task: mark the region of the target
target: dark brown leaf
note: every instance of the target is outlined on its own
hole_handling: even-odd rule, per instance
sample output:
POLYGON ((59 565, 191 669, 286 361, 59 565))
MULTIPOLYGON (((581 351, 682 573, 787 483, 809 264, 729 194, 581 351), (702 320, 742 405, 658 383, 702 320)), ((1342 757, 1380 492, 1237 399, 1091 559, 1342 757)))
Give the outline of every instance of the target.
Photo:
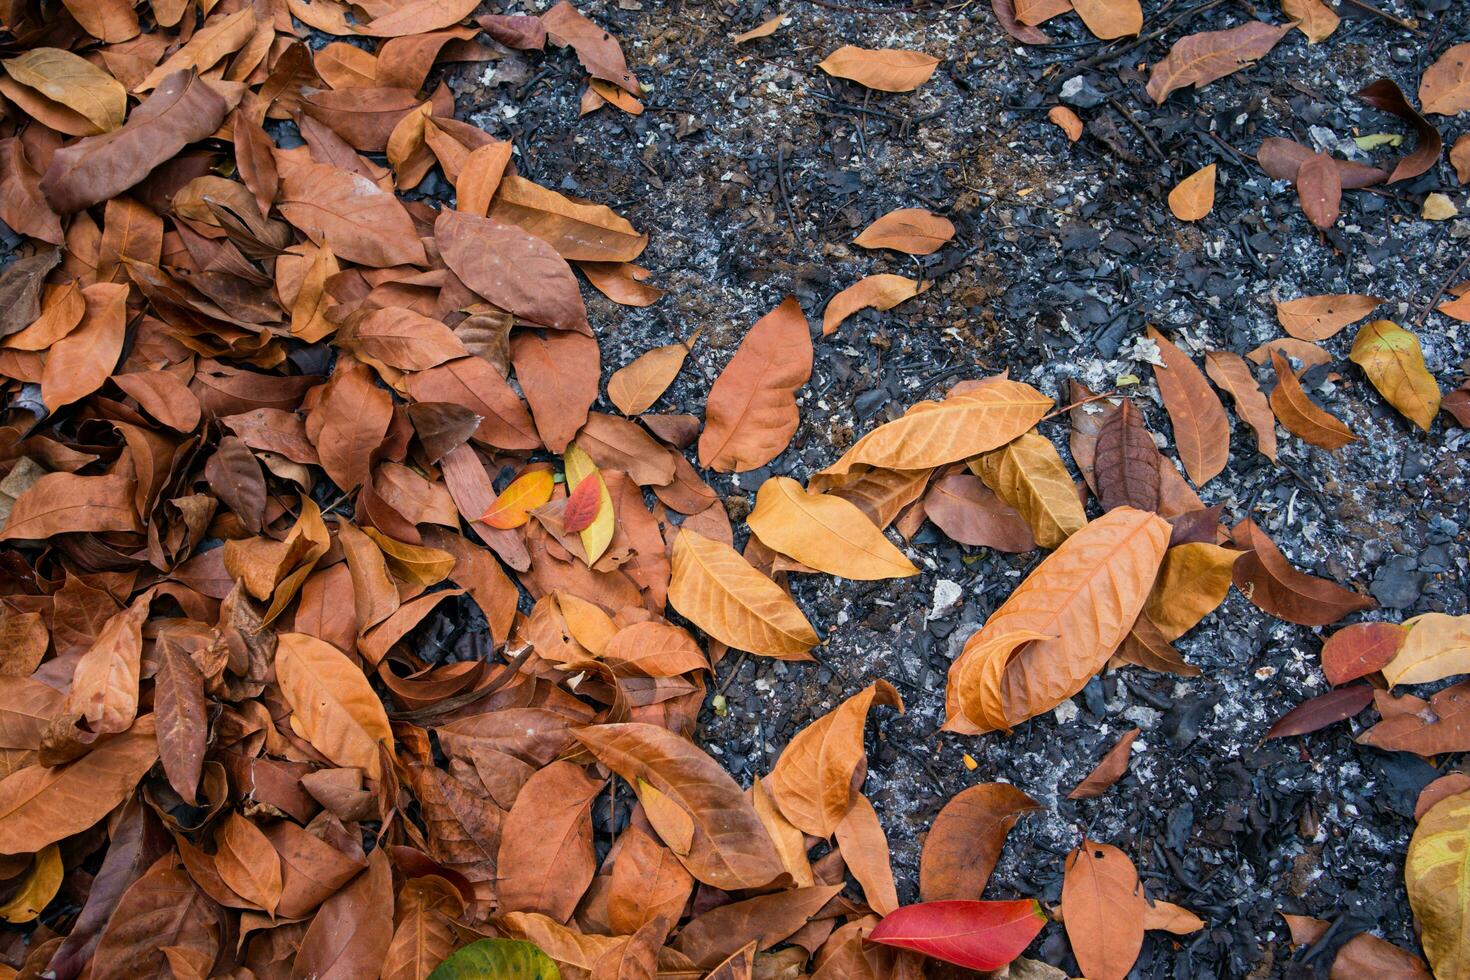
POLYGON ((1333 690, 1304 702, 1281 717, 1266 732, 1266 739, 1285 737, 1310 733, 1357 714, 1373 701, 1374 689, 1367 685, 1355 685, 1333 690))
POLYGON ((1068 794, 1068 799, 1087 799, 1100 796, 1127 772, 1132 744, 1140 733, 1140 728, 1134 728, 1124 734, 1082 782, 1068 794))
POLYGON ((1341 180, 1334 161, 1327 154, 1315 153, 1302 162, 1295 179, 1302 210, 1315 227, 1325 229, 1333 226, 1340 215, 1342 188, 1341 180))
POLYGON ((1099 499, 1105 511, 1121 506, 1129 506, 1144 510, 1159 510, 1161 456, 1144 422, 1142 415, 1128 398, 1124 398, 1117 412, 1110 413, 1099 428, 1094 461, 1094 474, 1099 499))
POLYGON ((1416 142, 1414 149, 1398 161, 1388 179, 1389 183, 1410 179, 1426 173, 1438 162, 1443 150, 1443 141, 1438 129, 1410 104, 1400 88, 1392 79, 1384 78, 1376 81, 1356 93, 1360 99, 1409 123, 1415 132, 1416 142))
POLYGON ((591 333, 577 281, 569 265, 550 245, 515 226, 459 211, 443 210, 435 222, 435 237, 446 264, 468 287, 496 305, 535 325, 591 333))

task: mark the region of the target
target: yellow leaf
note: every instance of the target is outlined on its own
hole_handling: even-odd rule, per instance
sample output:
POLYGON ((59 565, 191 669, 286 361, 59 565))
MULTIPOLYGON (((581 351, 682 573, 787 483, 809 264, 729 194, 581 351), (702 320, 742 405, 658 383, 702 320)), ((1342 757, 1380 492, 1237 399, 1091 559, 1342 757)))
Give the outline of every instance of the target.
POLYGON ((819 642, 817 634, 789 596, 727 545, 684 529, 675 538, 668 601, 678 612, 712 636, 732 647, 782 659, 802 660, 811 659, 807 651, 819 642))
POLYGON ((1001 499, 1021 513, 1030 528, 1037 543, 1044 548, 1054 549, 1088 522, 1076 487, 1059 454, 1049 440, 1031 431, 972 462, 969 467, 1001 499))
POLYGON ((371 527, 363 527, 363 532, 373 539, 383 553, 389 569, 398 579, 423 587, 429 587, 443 581, 455 567, 455 557, 448 552, 439 549, 398 541, 371 527))
POLYGON ((593 603, 565 591, 557 590, 555 594, 561 613, 574 640, 594 655, 601 657, 610 641, 619 629, 602 608, 593 603))
POLYGON ((1182 221, 1190 222, 1199 221, 1210 213, 1215 202, 1216 164, 1211 163, 1180 181, 1171 191, 1168 196, 1168 203, 1175 217, 1182 221))
POLYGON ((1349 359, 1360 366, 1378 391, 1402 414, 1424 430, 1428 430, 1440 406, 1440 391, 1434 378, 1427 370, 1419 342, 1414 335, 1391 321, 1377 320, 1366 324, 1358 331, 1349 359))
POLYGON ((810 492, 788 477, 771 477, 760 487, 755 507, 748 519, 749 526, 764 545, 812 568, 849 579, 868 580, 913 576, 919 571, 854 504, 838 497, 810 492))
POLYGON ((1421 943, 1435 975, 1439 977, 1464 977, 1470 974, 1470 862, 1470 793, 1460 793, 1446 798, 1432 807, 1419 823, 1409 844, 1405 868, 1405 883, 1411 907, 1421 927, 1421 943))
POLYGON ((1470 673, 1470 615, 1452 616, 1441 613, 1429 613, 1413 618, 1405 623, 1409 631, 1393 660, 1383 667, 1383 674, 1391 686, 1425 683, 1460 674, 1470 673))
POLYGON ((64 867, 58 846, 54 843, 48 845, 36 854, 31 866, 25 877, 10 899, 0 907, 0 918, 13 924, 27 923, 34 920, 58 892, 63 879, 64 867))
POLYGON ((596 479, 600 487, 600 504, 596 515, 591 524, 580 532, 581 540, 589 566, 596 563, 606 550, 612 539, 615 529, 615 514, 610 494, 592 458, 574 442, 567 446, 563 459, 568 490, 573 492, 584 479, 596 479))
POLYGON ((1145 608, 1148 616, 1167 640, 1174 640, 1195 626, 1224 600, 1231 585, 1233 564, 1244 553, 1206 542, 1191 542, 1170 548, 1166 553, 1156 581, 1145 608))
POLYGON ((56 48, 38 47, 3 62, 7 73, 16 81, 73 110, 95 126, 97 133, 105 133, 120 128, 126 117, 127 94, 122 84, 104 71, 76 54, 56 48))
POLYGON ((1002 446, 1031 429, 1053 405, 1052 400, 1027 384, 994 377, 939 402, 923 401, 909 408, 902 417, 879 427, 861 438, 836 463, 821 472, 826 476, 844 475, 859 464, 895 470, 921 470, 956 462, 1002 446))

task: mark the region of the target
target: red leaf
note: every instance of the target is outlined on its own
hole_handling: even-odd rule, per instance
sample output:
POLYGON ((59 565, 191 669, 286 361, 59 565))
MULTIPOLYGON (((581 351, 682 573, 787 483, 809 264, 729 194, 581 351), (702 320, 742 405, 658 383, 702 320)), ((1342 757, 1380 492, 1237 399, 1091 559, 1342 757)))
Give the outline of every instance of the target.
POLYGON ((597 517, 601 505, 600 481, 587 479, 581 481, 568 497, 566 506, 563 512, 563 530, 568 533, 575 533, 587 529, 597 517))
POLYGON ((1310 733, 1360 713, 1373 699, 1373 688, 1367 685, 1356 685, 1331 691, 1302 703, 1277 720, 1268 731, 1265 737, 1269 739, 1310 733))
POLYGON ((919 952, 931 957, 974 970, 994 970, 1011 962, 1025 949, 1047 921, 1038 903, 1030 899, 1010 901, 947 901, 924 903, 902 907, 884 918, 868 937, 872 941, 919 952))
POLYGON ((1402 625, 1383 622, 1356 623, 1337 631, 1326 640, 1320 655, 1324 673, 1332 686, 1338 686, 1380 670, 1392 660, 1405 640, 1408 630, 1402 625))

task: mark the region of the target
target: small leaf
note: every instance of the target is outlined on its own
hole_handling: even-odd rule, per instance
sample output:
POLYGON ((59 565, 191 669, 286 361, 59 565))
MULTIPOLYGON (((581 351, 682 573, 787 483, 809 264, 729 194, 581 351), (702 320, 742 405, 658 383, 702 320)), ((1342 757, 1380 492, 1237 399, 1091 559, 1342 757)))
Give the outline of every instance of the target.
POLYGON ((1097 38, 1107 40, 1138 34, 1143 26, 1143 14, 1139 0, 1071 0, 1073 9, 1078 13, 1088 30, 1097 38))
POLYGON ((497 980, 561 980, 561 974, 555 963, 533 943, 522 940, 500 939, 481 939, 456 951, 428 975, 428 980, 481 980, 490 976, 497 980))
POLYGON ((1084 126, 1082 121, 1073 110, 1066 106, 1058 105, 1052 107, 1048 113, 1048 119, 1064 131, 1069 141, 1075 143, 1080 139, 1084 131, 1084 126))
POLYGON ((656 402, 676 377, 683 364, 698 333, 687 342, 663 346, 648 351, 614 373, 607 382, 608 397, 621 412, 630 416, 644 413, 656 402))
POLYGON ((910 950, 972 970, 990 971, 998 969, 1013 961, 1032 941, 1048 920, 1035 900, 1010 901, 940 901, 902 907, 884 918, 867 937, 871 941, 910 950))
MULTIPOLYGON (((591 512, 590 523, 579 533, 589 567, 603 555, 612 540, 616 526, 616 518, 610 494, 599 470, 584 450, 574 442, 567 448, 563 458, 567 483, 573 496, 584 482, 591 483, 596 489, 598 504, 591 512)), ((584 494, 592 492, 583 490, 584 494)))
POLYGON ((1055 549, 1073 533, 1085 525, 1087 520, 1077 489, 1059 454, 1050 441, 1034 432, 1029 432, 972 462, 971 468, 999 498, 1017 510, 1026 521, 1039 545, 1044 548, 1055 549))
POLYGON ((1085 839, 1066 859, 1062 897, 1065 930, 1073 952, 1084 975, 1097 980, 1123 980, 1132 969, 1142 945, 1147 907, 1134 865, 1119 848, 1085 839))
POLYGON ((513 480, 478 520, 494 528, 506 530, 522 526, 529 520, 529 512, 545 504, 550 500, 554 486, 553 473, 545 467, 527 470, 513 480))
POLYGON ((973 899, 981 894, 999 858, 1007 834, 1021 816, 1041 809, 1040 804, 1008 783, 989 783, 970 787, 956 794, 936 816, 924 841, 920 867, 920 893, 924 902, 973 899))
POLYGON ((1082 782, 1068 794, 1068 799, 1086 799, 1100 796, 1126 773, 1130 759, 1131 746, 1142 730, 1134 728, 1124 734, 1082 782))
POLYGON ((1276 350, 1271 350, 1271 358, 1278 382, 1269 397, 1270 405, 1284 427, 1305 441, 1329 450, 1335 450, 1359 439, 1342 422, 1319 407, 1309 399, 1284 356, 1276 350))
POLYGON ((905 92, 914 90, 930 79, 940 60, 921 52, 890 48, 875 50, 845 45, 820 62, 818 67, 829 75, 852 80, 868 88, 889 92, 905 92))
POLYGON ((1274 462, 1277 454, 1276 419, 1249 366, 1238 354, 1222 351, 1206 351, 1205 373, 1216 386, 1231 396, 1237 415, 1251 427, 1255 435, 1259 451, 1274 462))
POLYGON ((1381 670, 1393 659, 1404 643, 1409 631, 1405 626, 1383 622, 1370 622, 1350 625, 1335 632, 1324 643, 1320 656, 1324 673, 1330 684, 1337 686, 1381 670))
POLYGON ((562 512, 563 528, 568 533, 582 532, 592 525, 601 507, 603 488, 599 480, 583 479, 568 497, 566 507, 562 512))
POLYGON ((1451 46, 1424 72, 1419 89, 1419 99, 1424 112, 1446 115, 1453 115, 1470 109, 1470 42, 1451 46))
POLYGON ((1202 168, 1179 182, 1169 193, 1168 201, 1171 210, 1178 220, 1189 222, 1199 221, 1210 213, 1213 208, 1215 200, 1216 164, 1212 163, 1202 168))
POLYGON ((824 336, 832 334, 848 318, 862 309, 871 308, 886 311, 925 291, 933 284, 929 281, 922 282, 894 274, 878 274, 867 276, 832 297, 823 314, 822 332, 824 336))
POLYGON ((1314 226, 1320 229, 1326 229, 1335 225, 1340 215, 1341 201, 1343 187, 1337 165, 1331 157, 1323 153, 1315 153, 1302 163, 1296 174, 1296 186, 1302 210, 1314 226))
POLYGON ((1154 374, 1171 421, 1176 446, 1186 471, 1196 486, 1202 488, 1225 467, 1229 456, 1230 426, 1223 407, 1192 359, 1155 329, 1149 326, 1147 335, 1158 345, 1164 366, 1155 368, 1154 374))

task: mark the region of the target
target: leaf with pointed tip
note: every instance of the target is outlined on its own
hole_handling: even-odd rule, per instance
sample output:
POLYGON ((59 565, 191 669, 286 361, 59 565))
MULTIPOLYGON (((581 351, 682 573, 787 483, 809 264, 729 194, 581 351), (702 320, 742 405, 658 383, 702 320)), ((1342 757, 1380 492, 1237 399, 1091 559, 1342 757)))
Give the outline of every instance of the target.
POLYGON ((1357 333, 1349 358, 1361 367, 1375 387, 1392 406, 1426 432, 1440 408, 1441 397, 1437 382, 1427 369, 1419 342, 1414 334, 1390 321, 1379 320, 1366 323, 1357 333))
POLYGON ((1094 798, 1102 795, 1127 772, 1132 744, 1141 730, 1136 727, 1125 733, 1081 783, 1069 793, 1067 798, 1073 800, 1094 798))
POLYGON ((382 703, 360 668, 333 646, 306 634, 287 633, 279 635, 275 664, 282 695, 293 710, 292 729, 335 764, 362 768, 375 780, 380 774, 380 744, 393 745, 393 735, 382 703))
POLYGON ((861 511, 847 501, 837 497, 804 490, 796 481, 786 477, 772 477, 762 484, 748 522, 751 529, 766 546, 812 568, 853 579, 866 580, 906 577, 918 574, 918 570, 861 511))
POLYGON ((1175 444, 1186 471, 1196 487, 1202 487, 1223 469, 1229 457, 1230 426, 1223 407, 1192 359, 1155 329, 1149 326, 1147 335, 1158 345, 1164 366, 1155 368, 1154 374, 1173 427, 1175 444))
POLYGON ((831 76, 848 79, 871 89, 888 92, 906 92, 914 90, 930 79, 939 63, 939 59, 922 52, 892 48, 878 49, 867 49, 845 44, 819 63, 818 67, 831 76))
POLYGON ((1013 961, 1031 942, 1048 920, 1035 899, 1009 901, 943 901, 904 906, 884 918, 867 937, 870 941, 913 951, 972 970, 989 971, 998 969, 1013 961))
POLYGON ((1232 532, 1236 544, 1246 550, 1232 566, 1233 581, 1252 603, 1269 614, 1288 621, 1309 626, 1323 626, 1336 621, 1351 612, 1375 607, 1374 600, 1356 593, 1328 580, 1305 574, 1292 566, 1269 537, 1250 520, 1246 519, 1237 525, 1232 532))
POLYGON ((1410 632, 1406 626, 1384 622, 1369 622, 1349 625, 1333 633, 1324 643, 1320 656, 1324 674, 1332 685, 1337 686, 1381 670, 1393 660, 1410 632))
POLYGON ((1147 92, 1157 104, 1162 104, 1171 92, 1189 85, 1199 88, 1247 67, 1270 52, 1293 26, 1289 24, 1277 26, 1260 21, 1250 21, 1237 27, 1188 35, 1175 43, 1166 57, 1154 65, 1147 84, 1147 92))
POLYGON ((784 451, 800 421, 794 393, 810 379, 813 352, 807 320, 795 298, 787 297, 776 309, 762 317, 750 329, 734 355, 709 390, 705 412, 705 428, 699 439, 699 464, 723 472, 744 472, 766 464, 784 451))
POLYGON ((1265 738, 1272 739, 1311 733, 1342 720, 1355 716, 1374 700, 1374 688, 1365 684, 1335 689, 1301 703, 1276 720, 1267 731, 1265 738))
POLYGON ((1049 440, 1035 432, 1029 432, 971 462, 970 467, 998 497, 1021 514, 1026 521, 1037 543, 1044 548, 1055 549, 1087 522, 1085 511, 1072 478, 1058 452, 1049 440))
POLYGON ((1297 436, 1313 444, 1329 450, 1335 450, 1359 439, 1341 421, 1316 405, 1308 397, 1284 356, 1276 350, 1271 350, 1271 358, 1277 381, 1269 397, 1270 405, 1283 426, 1297 436))
POLYGON ((1158 511, 1160 504, 1160 467, 1165 464, 1146 426, 1143 417, 1130 399, 1124 398, 1120 404, 1118 410, 1107 414, 1098 430, 1093 469, 1098 498, 1105 511, 1128 505, 1141 510, 1158 511))
POLYGON ((1210 350, 1206 352, 1205 371, 1214 384, 1231 396, 1237 415, 1251 427, 1255 434, 1258 448, 1262 454, 1274 462, 1276 458, 1277 446, 1274 415, 1251 370, 1242 357, 1230 352, 1210 350))
POLYGON ((811 659, 807 651, 819 642, 818 636, 791 598, 776 584, 753 567, 730 546, 685 529, 675 537, 668 600, 677 611, 713 637, 733 647, 776 658, 798 660, 811 659))
POLYGON ((1276 303, 1276 315, 1282 327, 1293 337, 1307 341, 1319 341, 1335 335, 1345 327, 1365 317, 1384 301, 1379 298, 1358 294, 1307 295, 1293 300, 1276 303))
POLYGON ((1041 805, 1012 785, 1005 783, 988 783, 967 788, 950 799, 935 818, 924 841, 920 865, 920 894, 924 902, 975 899, 981 894, 1000 856, 1006 836, 1021 816, 1041 809, 1041 805))

